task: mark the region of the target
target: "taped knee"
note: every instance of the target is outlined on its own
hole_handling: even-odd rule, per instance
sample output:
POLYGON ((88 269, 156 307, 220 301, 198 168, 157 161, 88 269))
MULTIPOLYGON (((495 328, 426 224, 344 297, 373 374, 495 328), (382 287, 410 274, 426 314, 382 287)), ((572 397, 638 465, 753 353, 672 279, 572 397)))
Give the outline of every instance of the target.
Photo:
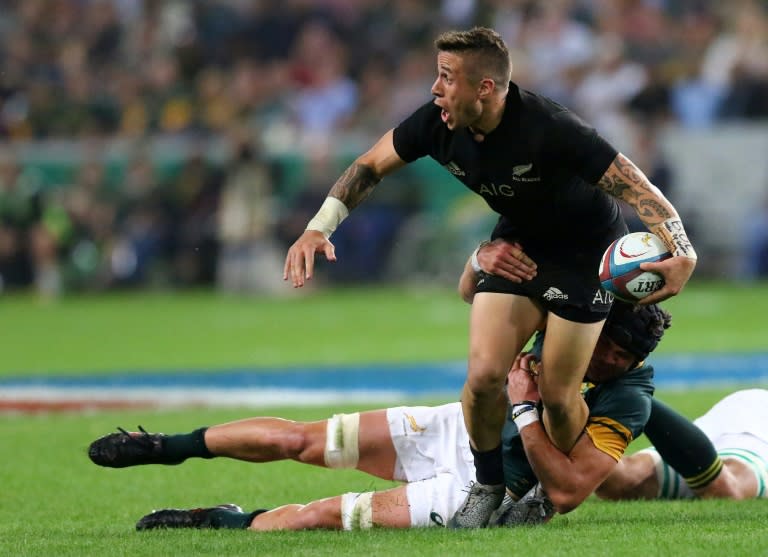
POLYGON ((343 529, 348 530, 369 529, 373 526, 372 511, 372 502, 373 492, 367 492, 363 493, 347 493, 341 496, 341 516, 343 529))
POLYGON ((330 468, 356 468, 359 458, 358 437, 360 416, 358 412, 353 414, 336 414, 327 421, 326 442, 324 454, 325 465, 330 468))

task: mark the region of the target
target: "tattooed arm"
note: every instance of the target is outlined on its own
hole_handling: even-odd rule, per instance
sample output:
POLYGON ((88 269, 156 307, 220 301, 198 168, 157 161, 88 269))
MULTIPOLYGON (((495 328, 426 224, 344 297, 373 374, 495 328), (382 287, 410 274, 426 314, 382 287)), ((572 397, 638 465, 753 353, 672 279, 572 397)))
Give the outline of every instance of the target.
POLYGON ((350 211, 366 199, 383 177, 406 164, 397 154, 393 142, 393 133, 391 129, 368 151, 356 159, 332 187, 327 198, 300 238, 289 249, 285 261, 283 279, 290 279, 294 287, 301 287, 313 274, 315 252, 323 252, 329 261, 336 261, 335 249, 329 238, 339 224, 346 218, 350 211))
POLYGON ((352 163, 331 188, 329 195, 340 200, 351 210, 367 198, 384 176, 405 165, 396 152, 393 145, 392 130, 390 130, 367 152, 359 157, 352 163))
POLYGON ((669 218, 678 216, 675 209, 666 199, 658 188, 654 186, 640 169, 623 154, 619 153, 597 185, 611 195, 627 203, 633 207, 644 224, 651 230, 669 218))
POLYGON ((674 256, 663 262, 641 264, 642 269, 661 273, 665 279, 665 287, 642 300, 642 304, 656 303, 679 293, 690 277, 696 264, 696 253, 685 231, 681 220, 674 207, 661 192, 629 158, 619 152, 597 185, 606 192, 630 205, 636 212, 641 220, 649 230, 659 236, 674 256))

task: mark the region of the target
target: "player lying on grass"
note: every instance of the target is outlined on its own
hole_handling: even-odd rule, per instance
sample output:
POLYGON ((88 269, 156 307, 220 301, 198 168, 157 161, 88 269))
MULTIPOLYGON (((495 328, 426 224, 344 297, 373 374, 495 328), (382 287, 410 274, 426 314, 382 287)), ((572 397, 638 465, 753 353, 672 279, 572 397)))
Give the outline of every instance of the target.
MULTIPOLYGON (((660 434, 673 441, 624 457, 596 492, 599 497, 610 499, 718 497, 736 499, 768 496, 768 390, 754 389, 732 393, 714 405, 710 411, 693 423, 657 400, 653 400, 648 427, 656 440, 660 434), (682 471, 690 471, 687 481, 671 465, 682 471)), ((430 492, 436 495, 438 504, 452 506, 447 500, 460 501, 463 495, 451 475, 470 476, 473 470, 472 460, 467 456, 467 441, 459 402, 432 408, 394 408, 361 414, 363 424, 378 421, 381 428, 360 427, 359 434, 362 449, 358 469, 369 471, 373 447, 378 444, 397 451, 397 459, 408 464, 408 469, 415 470, 420 459, 423 473, 436 478, 441 475, 440 462, 447 464, 451 456, 437 456, 438 452, 453 448, 457 437, 463 450, 458 453, 454 467, 442 468, 443 482, 428 479, 405 487, 414 487, 405 493, 411 513, 425 505, 419 505, 430 492), (399 422, 398 431, 411 435, 380 435, 390 427, 374 417, 384 412, 399 422), (436 457, 430 460, 417 450, 417 444, 436 457), (431 484, 448 488, 436 491, 422 489, 431 484), (410 426, 420 418, 425 426, 410 426)), ((324 443, 328 421, 305 424, 274 418, 254 418, 239 423, 253 422, 261 436, 249 435, 252 456, 244 460, 266 461, 287 458, 303 461, 299 456, 282 456, 290 453, 287 449, 277 450, 286 437, 277 433, 291 429, 305 434, 310 446, 324 443)), ((227 513, 184 511, 190 514, 190 520, 179 520, 161 526, 226 527, 227 513)), ((160 458, 156 449, 142 457, 137 449, 131 455, 123 454, 120 462, 111 461, 109 465, 127 466, 136 464, 169 463, 169 458, 160 458)), ((303 506, 288 506, 307 514, 317 511, 334 513, 326 503, 339 503, 330 499, 303 506)), ((442 516, 434 513, 431 520, 422 510, 426 525, 440 523, 442 516)), ((536 515, 528 510, 525 521, 534 523, 536 515)), ((372 473, 391 480, 393 475, 372 473)), ((336 521, 331 520, 331 528, 339 528, 336 521)), ((377 525, 394 526, 386 521, 377 525)))
MULTIPOLYGON (((597 486, 599 496, 613 499, 647 497, 722 497, 738 499, 765 495, 767 490, 768 434, 768 391, 749 391, 728 397, 697 422, 701 429, 661 402, 653 400, 651 414, 643 430, 657 450, 650 450, 622 459, 617 466, 589 449, 600 446, 601 438, 591 426, 603 422, 610 412, 590 403, 591 388, 583 392, 591 413, 585 433, 567 457, 548 442, 531 404, 514 406, 511 411, 523 425, 522 442, 515 438, 517 431, 508 418, 504 431, 504 460, 506 485, 517 497, 538 475, 541 485, 517 505, 507 498, 492 520, 509 524, 546 521, 554 510, 564 512, 575 507, 597 486), (586 455, 591 465, 584 476, 578 475, 579 445, 587 447, 586 455), (532 465, 535 473, 519 478, 520 472, 526 470, 526 461, 532 465), (608 479, 600 485, 596 480, 602 470, 609 470, 608 479), (557 469, 568 469, 574 474, 564 476, 557 474, 557 469)), ((607 321, 586 376, 597 384, 594 390, 605 389, 610 371, 600 374, 594 360, 607 340, 621 338, 622 332, 615 329, 615 321, 607 321)), ((519 370, 508 375, 510 400, 512 404, 529 398, 539 400, 531 378, 519 370)), ((509 258, 508 245, 497 240, 483 248, 484 269, 495 269, 509 258)), ((460 295, 469 303, 473 302, 474 286, 479 277, 469 261, 459 283, 460 295)), ((646 395, 642 394, 639 399, 627 401, 624 411, 631 412, 646 395)), ((608 382, 613 386, 641 373, 639 369, 625 374, 618 381, 608 382)), ((623 307, 614 306, 613 316, 623 307)), ((610 404, 620 404, 621 399, 615 398, 610 404)))
MULTIPOLYGON (((178 464, 191 457, 211 458, 218 455, 257 463, 286 459, 334 468, 355 468, 386 480, 403 480, 407 484, 379 492, 349 493, 300 505, 286 505, 270 511, 243 512, 233 505, 188 510, 172 509, 158 511, 140 519, 137 529, 184 527, 197 528, 248 528, 260 530, 324 528, 333 529, 354 529, 375 526, 404 528, 442 524, 459 508, 475 472, 460 402, 433 408, 398 408, 335 416, 328 420, 305 424, 277 418, 253 418, 178 435, 122 432, 108 435, 91 443, 88 456, 98 465, 121 468, 141 464, 178 464)), ((586 431, 568 458, 558 451, 539 427, 546 443, 527 447, 534 459, 541 450, 553 464, 533 464, 559 509, 567 511, 592 492, 614 467, 629 440, 640 433, 650 411, 652 369, 641 362, 656 345, 669 318, 655 306, 633 307, 621 304, 610 313, 589 368, 589 379, 603 382, 584 395, 595 412, 586 431), (551 457, 554 449, 561 458, 551 457)), ((524 495, 536 482, 520 446, 508 467, 515 480, 521 480, 512 491, 516 497, 524 495)), ((529 364, 530 356, 519 359, 510 376, 521 373, 521 363, 529 364)), ((534 416, 527 410, 515 418, 520 424, 520 416, 534 416)), ((514 516, 507 513, 504 522, 514 521, 514 516)))
POLYGON ((608 478, 596 492, 599 497, 609 499, 644 499, 719 498, 744 499, 757 497, 768 498, 768 389, 750 389, 732 393, 715 404, 706 414, 692 422, 658 400, 654 400, 651 416, 644 431, 654 447, 622 458, 608 478))
MULTIPOLYGON (((597 497, 616 500, 639 499, 655 499, 726 498, 731 499, 768 498, 768 390, 752 389, 735 392, 717 403, 703 416, 694 423, 658 400, 652 400, 651 413, 644 430, 654 447, 623 457, 596 490, 597 497)), ((571 478, 557 478, 550 473, 518 502, 508 496, 492 516, 491 522, 500 525, 538 524, 547 522, 556 512, 567 512, 570 505, 579 504, 578 488, 571 478)), ((534 446, 527 427, 522 434, 526 451, 533 464, 548 457, 555 458, 552 462, 540 462, 550 468, 561 462, 562 457, 548 449, 544 451, 534 446)), ((510 391, 525 392, 527 381, 520 372, 516 388, 511 385, 513 376, 510 372, 510 391)), ((588 476, 581 487, 590 484, 588 476)), ((536 395, 533 389, 530 393, 533 399, 536 395)), ((534 438, 542 435, 534 431, 534 438)), ((573 451, 567 458, 575 458, 573 451)))

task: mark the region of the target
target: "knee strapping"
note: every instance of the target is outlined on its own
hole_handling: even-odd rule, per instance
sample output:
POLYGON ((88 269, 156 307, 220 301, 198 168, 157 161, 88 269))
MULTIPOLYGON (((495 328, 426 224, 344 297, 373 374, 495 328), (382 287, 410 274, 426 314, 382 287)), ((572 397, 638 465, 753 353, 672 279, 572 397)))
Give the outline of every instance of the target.
POLYGON ((330 468, 356 468, 359 458, 358 437, 360 416, 358 412, 352 414, 337 414, 328 420, 327 425, 324 458, 326 466, 330 468))
POLYGON ((372 502, 373 492, 367 492, 363 493, 347 493, 341 496, 341 513, 342 525, 344 530, 370 529, 373 525, 372 512, 372 502))

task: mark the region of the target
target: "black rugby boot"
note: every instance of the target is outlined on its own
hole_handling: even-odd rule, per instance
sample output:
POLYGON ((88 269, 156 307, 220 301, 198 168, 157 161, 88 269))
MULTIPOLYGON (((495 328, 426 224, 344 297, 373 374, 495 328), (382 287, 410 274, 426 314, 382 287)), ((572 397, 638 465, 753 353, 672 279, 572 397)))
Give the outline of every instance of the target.
POLYGON ((172 457, 165 454, 164 447, 165 434, 157 433, 153 434, 149 433, 139 426, 139 432, 129 432, 119 427, 119 433, 113 433, 102 437, 91 443, 88 453, 90 460, 100 466, 115 468, 121 468, 139 465, 154 464, 174 465, 179 464, 185 460, 176 456, 172 457))
POLYGON ((171 529, 187 528, 192 529, 216 529, 228 527, 223 515, 234 513, 243 513, 242 508, 234 504, 222 504, 214 507, 187 509, 167 509, 157 510, 141 518, 136 525, 136 530, 171 529))

